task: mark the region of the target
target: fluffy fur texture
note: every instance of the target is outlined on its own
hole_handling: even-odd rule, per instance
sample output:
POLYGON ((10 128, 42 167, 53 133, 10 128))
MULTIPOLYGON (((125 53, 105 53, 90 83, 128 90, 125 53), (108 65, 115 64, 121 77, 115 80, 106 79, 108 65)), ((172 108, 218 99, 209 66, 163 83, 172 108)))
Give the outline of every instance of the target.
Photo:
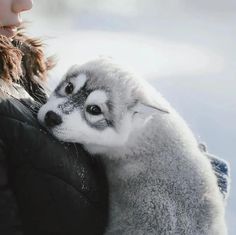
POLYGON ((209 160, 200 149, 193 134, 185 122, 161 95, 143 80, 138 78, 106 60, 96 60, 81 66, 75 66, 70 69, 61 83, 53 93, 46 104, 39 111, 38 118, 60 140, 82 143, 91 154, 101 154, 101 158, 105 165, 108 177, 110 190, 110 213, 109 224, 106 234, 133 234, 137 235, 150 234, 199 235, 223 235, 227 233, 224 217, 224 203, 217 184, 217 180, 209 160))
POLYGON ((52 57, 46 58, 43 51, 43 46, 42 42, 38 39, 33 38, 29 37, 22 33, 23 29, 21 29, 15 37, 11 40, 4 36, 0 35, 0 80, 8 84, 12 82, 17 83, 21 85, 26 89, 29 94, 38 101, 45 100, 42 94, 41 96, 40 86, 43 86, 43 83, 46 79, 48 70, 49 70, 54 66, 54 62, 52 57))

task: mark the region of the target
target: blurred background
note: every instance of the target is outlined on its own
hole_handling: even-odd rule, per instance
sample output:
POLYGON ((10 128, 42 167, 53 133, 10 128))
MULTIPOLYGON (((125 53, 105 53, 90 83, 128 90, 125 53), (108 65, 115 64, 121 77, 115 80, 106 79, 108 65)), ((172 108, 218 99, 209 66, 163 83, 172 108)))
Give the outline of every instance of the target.
POLYGON ((42 37, 46 45, 48 55, 56 54, 58 59, 58 65, 50 74, 49 86, 53 88, 61 78, 63 74, 71 65, 83 63, 90 59, 100 56, 111 57, 120 63, 125 65, 146 78, 165 96, 186 120, 199 140, 206 143, 208 147, 208 151, 228 161, 231 166, 231 190, 227 206, 227 221, 230 235, 236 235, 236 199, 236 153, 235 149, 236 141, 236 53, 236 0, 118 0, 35 0, 33 10, 29 13, 23 15, 24 20, 29 21, 28 28, 29 34, 42 37))

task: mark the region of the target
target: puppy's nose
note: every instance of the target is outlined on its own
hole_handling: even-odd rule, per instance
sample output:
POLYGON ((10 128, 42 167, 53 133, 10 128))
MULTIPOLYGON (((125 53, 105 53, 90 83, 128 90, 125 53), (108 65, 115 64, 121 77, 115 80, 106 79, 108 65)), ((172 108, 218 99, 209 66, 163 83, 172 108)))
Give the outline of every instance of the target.
POLYGON ((59 115, 52 111, 48 111, 45 116, 44 121, 47 127, 54 127, 62 123, 62 119, 59 115))

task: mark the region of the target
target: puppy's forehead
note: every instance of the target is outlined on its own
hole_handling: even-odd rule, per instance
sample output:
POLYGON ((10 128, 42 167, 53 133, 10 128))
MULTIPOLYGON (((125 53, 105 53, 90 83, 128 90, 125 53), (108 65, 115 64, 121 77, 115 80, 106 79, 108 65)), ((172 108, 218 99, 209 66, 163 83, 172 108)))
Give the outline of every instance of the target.
MULTIPOLYGON (((126 88, 127 88, 125 83, 122 78, 121 78, 123 74, 118 72, 116 73, 107 71, 103 71, 102 69, 97 68, 97 70, 95 70, 91 68, 83 68, 76 66, 74 66, 67 72, 65 81, 69 82, 69 81, 73 83, 75 87, 74 93, 78 93, 81 89, 87 93, 88 94, 96 90, 101 90, 106 91, 107 94, 109 94, 109 98, 113 93, 121 94, 125 93, 126 88)), ((99 94, 99 98, 100 96, 102 94, 99 94)))

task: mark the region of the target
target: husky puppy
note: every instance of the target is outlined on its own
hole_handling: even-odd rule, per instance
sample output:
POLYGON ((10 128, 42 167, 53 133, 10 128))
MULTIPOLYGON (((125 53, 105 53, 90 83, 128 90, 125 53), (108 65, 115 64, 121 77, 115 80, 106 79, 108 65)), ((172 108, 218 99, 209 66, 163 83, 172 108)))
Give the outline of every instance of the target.
POLYGON ((99 154, 105 165, 109 181, 110 197, 110 214, 109 223, 106 234, 145 235, 149 234, 162 235, 223 235, 227 234, 224 216, 224 203, 217 184, 217 180, 214 174, 209 160, 201 151, 193 134, 184 121, 162 96, 145 81, 120 68, 106 60, 95 60, 80 66, 74 66, 68 71, 63 80, 51 95, 47 103, 43 105, 38 114, 39 121, 48 128, 54 136, 63 141, 81 143, 92 154, 99 154))

